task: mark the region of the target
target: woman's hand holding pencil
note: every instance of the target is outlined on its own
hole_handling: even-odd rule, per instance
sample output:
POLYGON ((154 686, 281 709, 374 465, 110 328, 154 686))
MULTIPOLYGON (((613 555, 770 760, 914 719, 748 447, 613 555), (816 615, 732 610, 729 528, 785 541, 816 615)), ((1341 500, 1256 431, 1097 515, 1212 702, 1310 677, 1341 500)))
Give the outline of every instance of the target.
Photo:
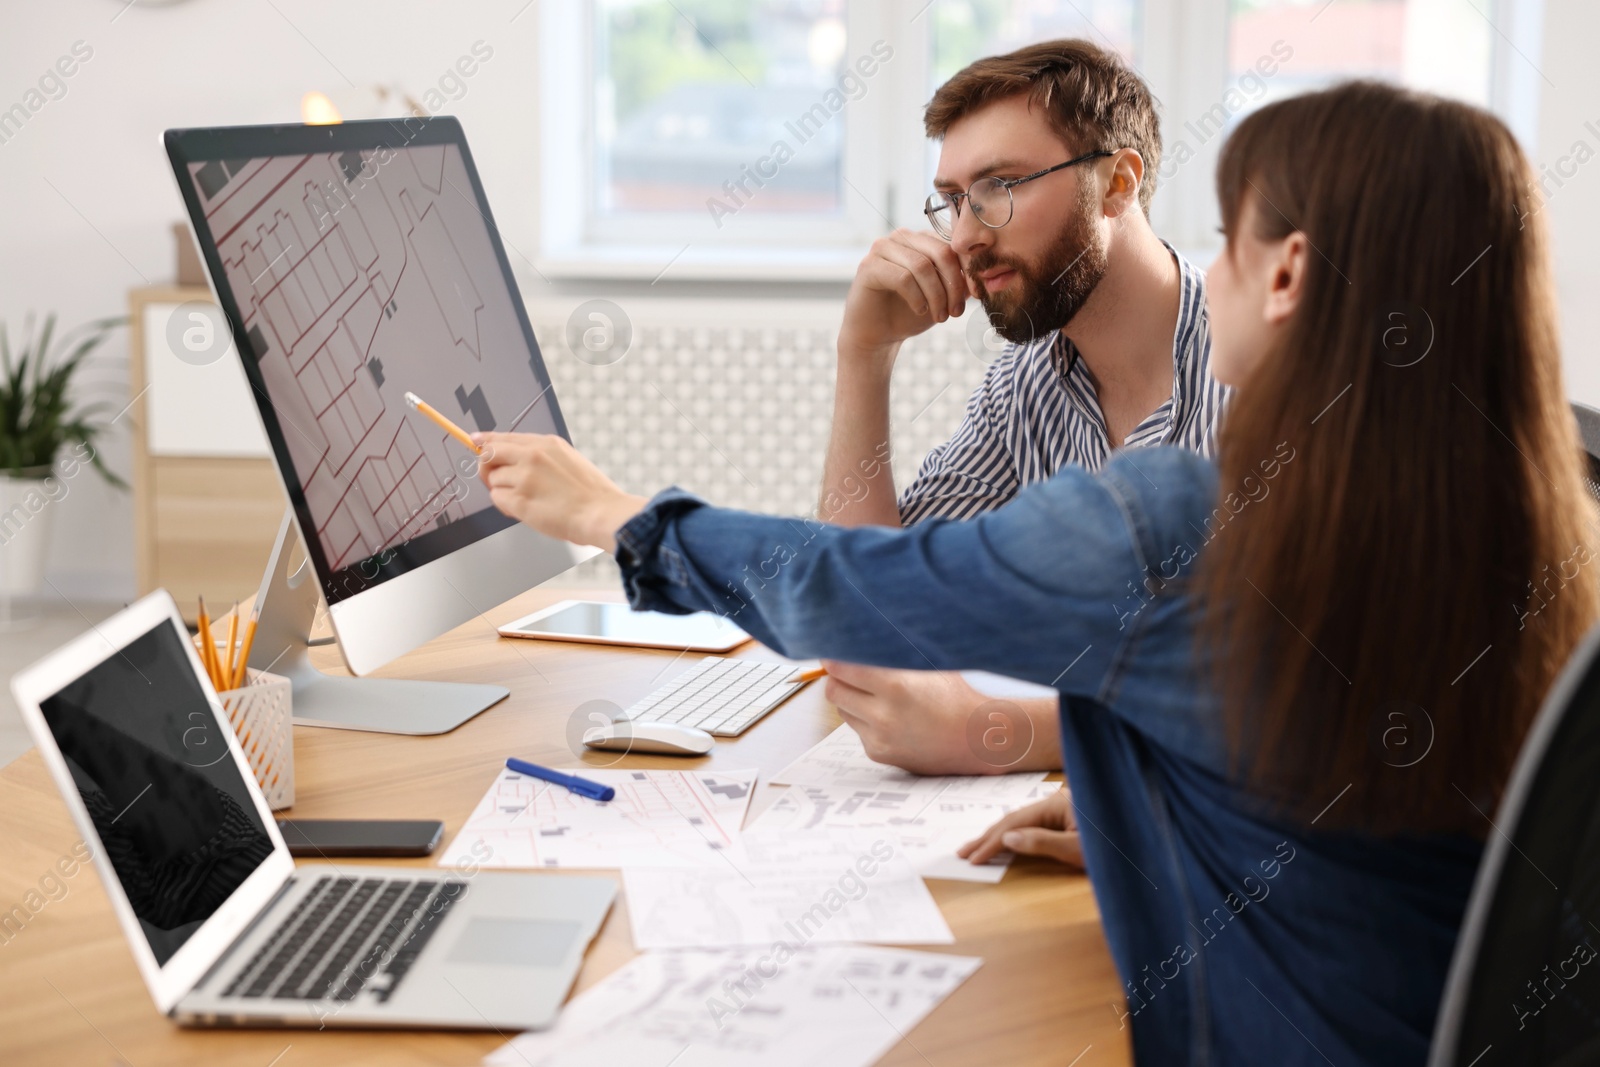
POLYGON ((475 454, 481 455, 482 450, 467 432, 414 393, 409 391, 404 394, 404 399, 409 406, 435 423, 447 433, 459 441, 475 454))

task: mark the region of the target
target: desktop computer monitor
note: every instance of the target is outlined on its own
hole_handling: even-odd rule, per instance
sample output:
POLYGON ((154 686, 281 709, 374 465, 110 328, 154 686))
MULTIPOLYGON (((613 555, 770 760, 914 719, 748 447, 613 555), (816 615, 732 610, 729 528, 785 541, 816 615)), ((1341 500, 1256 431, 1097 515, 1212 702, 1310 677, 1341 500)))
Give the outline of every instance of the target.
POLYGON ((359 676, 583 560, 593 552, 543 537, 496 510, 478 479, 475 454, 406 405, 405 393, 415 393, 467 429, 568 434, 461 126, 453 117, 421 117, 319 126, 288 125, 167 130, 163 140, 217 301, 228 322, 291 508, 263 586, 262 621, 251 663, 295 676, 296 721, 398 732, 434 732, 449 728, 506 693, 502 688, 404 684, 328 687, 292 645, 303 642, 316 597, 286 565, 296 526, 346 664, 359 676))

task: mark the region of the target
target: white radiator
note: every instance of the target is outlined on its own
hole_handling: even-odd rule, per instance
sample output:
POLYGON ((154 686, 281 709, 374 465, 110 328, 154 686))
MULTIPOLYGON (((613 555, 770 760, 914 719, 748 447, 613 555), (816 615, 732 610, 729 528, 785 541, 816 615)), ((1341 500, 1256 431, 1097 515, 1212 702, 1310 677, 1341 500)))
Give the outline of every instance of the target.
MULTIPOLYGON (((717 504, 768 513, 815 514, 833 403, 836 338, 843 302, 804 300, 692 300, 653 298, 620 298, 606 306, 577 300, 536 304, 529 309, 535 333, 575 444, 627 491, 648 495, 674 483, 717 504), (615 359, 624 330, 629 334, 626 351, 615 359)), ((981 379, 995 342, 969 321, 982 310, 975 302, 964 315, 907 342, 898 358, 891 391, 895 484, 906 486, 928 450, 951 435, 960 422, 967 399, 981 379)), ((556 584, 606 586, 618 580, 614 562, 603 555, 573 570, 556 584)))

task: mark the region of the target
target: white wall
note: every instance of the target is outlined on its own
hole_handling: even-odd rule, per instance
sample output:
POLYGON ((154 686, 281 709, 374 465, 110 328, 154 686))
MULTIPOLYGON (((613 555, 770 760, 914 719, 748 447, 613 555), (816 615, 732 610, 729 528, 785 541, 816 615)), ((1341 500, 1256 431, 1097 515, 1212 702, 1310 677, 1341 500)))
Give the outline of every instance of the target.
POLYGON ((1562 320, 1566 383, 1571 397, 1600 407, 1600 64, 1595 63, 1594 48, 1600 41, 1600 5, 1591 0, 1547 0, 1543 49, 1539 64, 1543 74, 1538 143, 1533 157, 1545 178, 1549 197, 1546 211, 1553 236, 1562 320))
MULTIPOLYGON (((27 5, 11 0, 0 17, 0 111, 16 103, 77 40, 94 50, 58 100, 48 101, 0 150, 0 319, 15 328, 27 310, 56 310, 68 324, 123 311, 128 288, 173 277, 171 225, 183 212, 158 140, 162 129, 173 126, 297 120, 299 97, 307 90, 396 82, 420 96, 480 39, 495 51, 447 110, 462 117, 498 220, 511 249, 537 254, 532 176, 535 164, 536 8, 520 12, 526 0, 477 0, 447 4, 408 0, 349 0, 333 5, 309 0, 194 0, 157 6, 154 0, 61 0, 27 5)), ((1574 396, 1600 405, 1600 161, 1599 154, 1555 192, 1548 209, 1556 237, 1570 389, 1574 396)), ((1589 53, 1600 38, 1600 5, 1591 0, 1547 0, 1542 67, 1544 78, 1537 160, 1554 167, 1579 139, 1600 154, 1600 69, 1589 53)), ((135 592, 129 498, 83 477, 60 506, 49 567, 51 581, 69 597, 129 597, 135 592)), ((128 401, 125 337, 119 335, 92 368, 94 391, 120 407, 128 401)), ((128 443, 125 418, 106 451, 112 465, 127 471, 128 443)))

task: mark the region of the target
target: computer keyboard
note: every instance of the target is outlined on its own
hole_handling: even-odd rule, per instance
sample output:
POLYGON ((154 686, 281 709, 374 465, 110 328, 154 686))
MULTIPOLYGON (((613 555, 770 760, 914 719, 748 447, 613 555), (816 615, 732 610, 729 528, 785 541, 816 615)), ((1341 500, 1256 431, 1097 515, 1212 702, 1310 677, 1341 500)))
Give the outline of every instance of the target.
POLYGON ((320 877, 246 966, 238 971, 222 995, 251 998, 349 1001, 370 983, 380 1002, 389 1000, 454 903, 463 896, 467 883, 458 881, 368 879, 320 877))
POLYGON ((622 712, 622 717, 631 721, 665 721, 698 728, 717 736, 737 736, 806 684, 799 680, 800 670, 796 665, 709 656, 622 712))

